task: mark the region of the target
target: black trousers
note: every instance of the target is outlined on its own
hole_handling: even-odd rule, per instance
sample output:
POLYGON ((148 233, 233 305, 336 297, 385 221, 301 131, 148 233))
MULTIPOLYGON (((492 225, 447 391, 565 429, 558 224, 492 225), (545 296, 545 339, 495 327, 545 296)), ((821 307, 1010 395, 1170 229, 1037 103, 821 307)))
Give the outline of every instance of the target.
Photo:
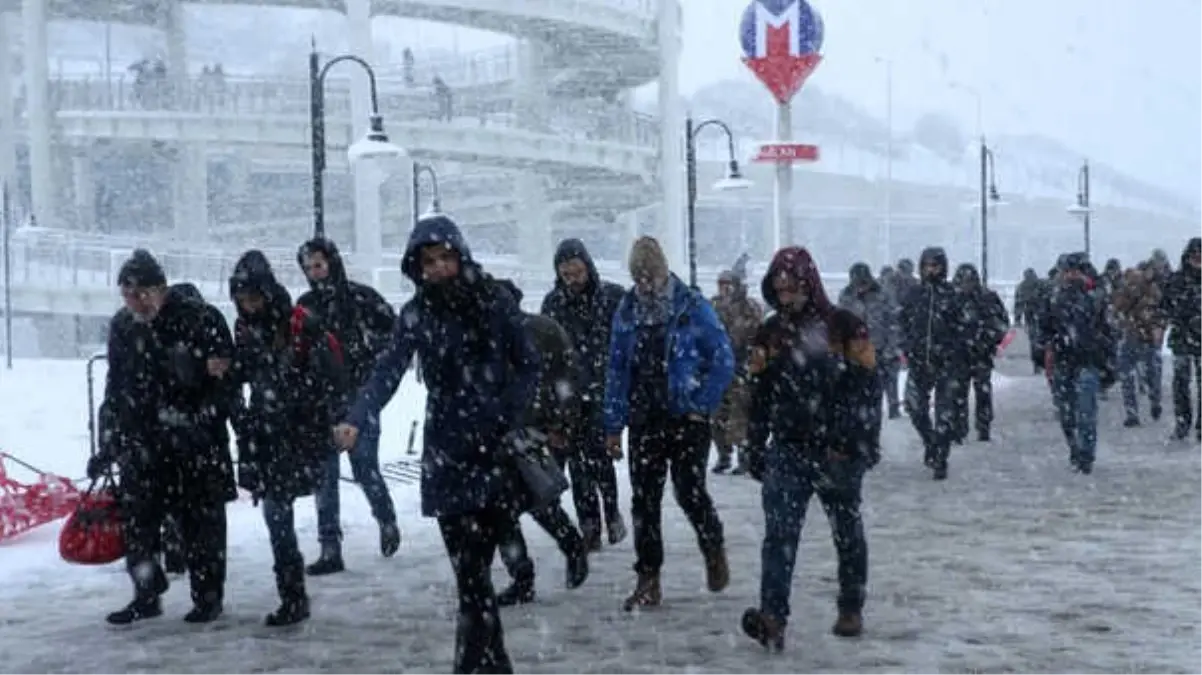
POLYGON ((1172 385, 1175 419, 1178 433, 1187 432, 1192 422, 1195 429, 1202 427, 1202 364, 1197 354, 1173 354, 1173 365, 1172 385), (1196 400, 1191 394, 1191 378, 1198 393, 1196 400))
POLYGON ((226 576, 227 532, 226 504, 219 496, 209 500, 188 500, 173 507, 163 508, 167 500, 153 494, 132 494, 126 508, 126 564, 138 597, 149 598, 157 595, 156 583, 163 575, 159 557, 164 522, 169 513, 178 526, 189 577, 192 601, 197 607, 220 606, 223 602, 226 576))
POLYGON ((934 467, 946 466, 949 456, 954 424, 956 392, 958 383, 953 372, 940 371, 911 365, 907 376, 905 407, 913 425, 923 442, 926 462, 934 467), (934 401, 934 420, 931 415, 931 401, 933 395, 934 401))
MULTIPOLYGON (((529 555, 527 544, 522 532, 519 515, 512 518, 508 532, 503 534, 500 546, 501 559, 514 582, 534 584, 535 566, 529 555)), ((584 546, 583 538, 564 509, 557 503, 530 513, 537 524, 554 539, 560 551, 566 556, 582 553, 584 546)))
POLYGON ((510 512, 498 509, 438 517, 438 524, 456 579, 458 595, 458 618, 453 673, 513 673, 513 667, 505 648, 502 624, 491 575, 493 557, 505 534, 510 530, 513 518, 510 512))
POLYGON ((570 451, 567 462, 573 500, 580 529, 586 537, 599 536, 603 517, 607 526, 616 522, 620 518, 616 470, 605 446, 604 432, 599 424, 587 426, 569 441, 570 451))
POLYGON ((633 532, 636 555, 635 571, 640 574, 656 574, 663 565, 662 504, 666 482, 670 473, 675 498, 695 530, 699 546, 704 554, 715 552, 724 546, 723 526, 706 486, 707 466, 711 433, 708 421, 664 416, 630 428, 629 468, 632 493, 632 510, 633 532))
POLYGON ((881 362, 878 366, 878 375, 882 389, 882 394, 887 405, 887 409, 891 413, 899 409, 900 405, 899 396, 899 383, 900 363, 895 359, 881 362))
POLYGON ((955 418, 954 437, 961 440, 967 437, 969 430, 969 395, 971 391, 975 399, 975 431, 988 433, 993 419, 992 388, 991 381, 993 365, 990 360, 973 362, 958 371, 959 380, 955 388, 955 418))

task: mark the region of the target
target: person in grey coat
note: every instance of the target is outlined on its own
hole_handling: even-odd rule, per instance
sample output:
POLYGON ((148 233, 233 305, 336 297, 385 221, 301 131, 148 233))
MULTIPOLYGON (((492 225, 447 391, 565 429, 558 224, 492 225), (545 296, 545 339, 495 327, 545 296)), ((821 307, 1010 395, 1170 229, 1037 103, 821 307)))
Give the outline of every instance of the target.
POLYGON ((899 386, 900 354, 898 340, 898 307, 892 295, 873 278, 870 267, 866 263, 858 262, 849 267, 849 284, 841 291, 838 301, 839 306, 850 311, 866 323, 877 357, 877 368, 888 409, 889 419, 900 418, 899 386))

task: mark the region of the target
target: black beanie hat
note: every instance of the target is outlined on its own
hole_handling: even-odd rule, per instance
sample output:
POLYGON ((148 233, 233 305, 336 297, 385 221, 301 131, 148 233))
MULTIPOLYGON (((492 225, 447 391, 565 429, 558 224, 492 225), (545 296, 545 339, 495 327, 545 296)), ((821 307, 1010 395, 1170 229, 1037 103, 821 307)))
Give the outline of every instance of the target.
POLYGON ((120 268, 117 281, 120 286, 139 288, 152 288, 166 285, 166 277, 162 267, 152 254, 144 249, 136 249, 120 268))

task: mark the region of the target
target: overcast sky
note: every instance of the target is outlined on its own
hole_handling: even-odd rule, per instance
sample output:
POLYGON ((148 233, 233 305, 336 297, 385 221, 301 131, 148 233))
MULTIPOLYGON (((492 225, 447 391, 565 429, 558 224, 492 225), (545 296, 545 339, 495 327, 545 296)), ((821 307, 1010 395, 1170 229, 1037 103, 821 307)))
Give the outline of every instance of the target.
MULTIPOLYGON (((845 96, 883 117, 886 110, 886 74, 876 57, 893 59, 894 111, 897 126, 909 126, 920 112, 935 109, 952 114, 970 133, 976 129, 976 98, 953 84, 969 85, 981 93, 985 131, 1029 132, 1047 135, 1143 178, 1199 199, 1202 168, 1202 2, 1195 0, 885 0, 811 0, 825 18, 824 62, 809 82, 845 96)), ((687 92, 716 79, 751 77, 740 61, 736 24, 747 3, 743 0, 686 0, 682 86, 687 92)))

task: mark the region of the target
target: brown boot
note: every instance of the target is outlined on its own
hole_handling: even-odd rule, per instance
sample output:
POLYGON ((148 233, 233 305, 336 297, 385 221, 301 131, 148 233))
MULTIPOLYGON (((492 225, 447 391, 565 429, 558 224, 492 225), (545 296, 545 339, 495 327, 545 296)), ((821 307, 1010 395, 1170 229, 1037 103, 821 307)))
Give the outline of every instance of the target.
POLYGON ((730 571, 726 554, 724 548, 719 548, 705 555, 706 575, 707 586, 710 591, 715 593, 723 591, 728 585, 730 581, 730 571))
POLYGON ((658 607, 663 599, 658 572, 650 574, 639 574, 636 589, 626 600, 623 605, 624 610, 629 612, 638 607, 658 607))
POLYGON ((831 630, 834 635, 847 638, 861 636, 863 628, 862 615, 858 612, 843 612, 841 611, 831 630))

